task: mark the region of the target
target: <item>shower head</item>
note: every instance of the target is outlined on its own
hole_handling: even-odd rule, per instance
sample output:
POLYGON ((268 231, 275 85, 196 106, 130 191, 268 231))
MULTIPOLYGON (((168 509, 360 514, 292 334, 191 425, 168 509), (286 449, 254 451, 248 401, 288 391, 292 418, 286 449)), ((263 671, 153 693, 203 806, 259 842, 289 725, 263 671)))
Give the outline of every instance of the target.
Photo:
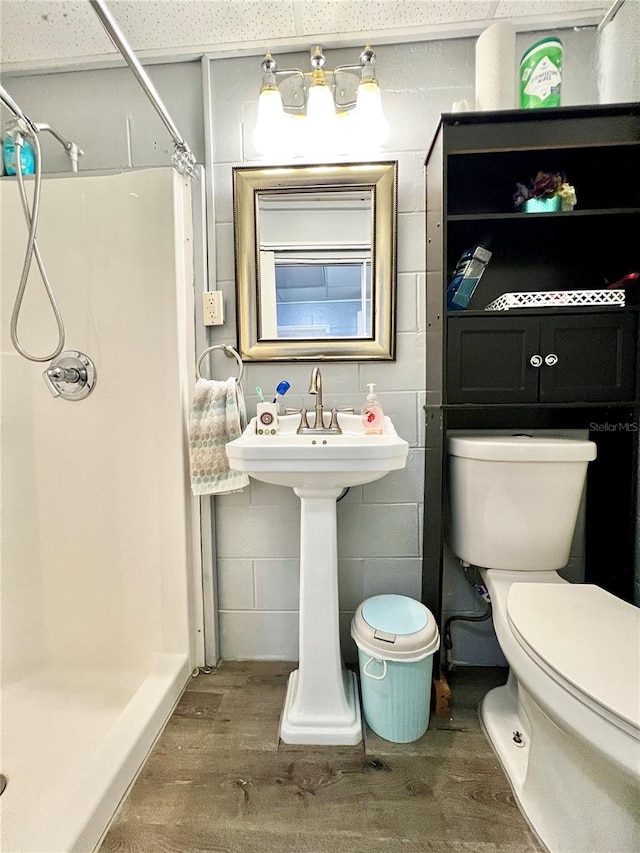
POLYGON ((27 129, 26 133, 33 134, 38 133, 38 129, 34 122, 27 116, 13 99, 2 85, 0 85, 0 99, 13 114, 17 119, 23 122, 27 129))
POLYGON ((70 159, 72 171, 76 172, 78 168, 78 158, 84 154, 77 144, 65 138, 62 134, 49 124, 34 122, 27 116, 4 88, 0 84, 0 100, 5 104, 15 117, 8 122, 5 127, 5 135, 14 139, 25 136, 34 136, 38 133, 45 131, 49 132, 61 143, 70 159))
POLYGON ((16 117, 8 121, 4 127, 4 135, 15 140, 19 137, 22 138, 26 136, 33 136, 33 131, 28 123, 22 118, 16 117))

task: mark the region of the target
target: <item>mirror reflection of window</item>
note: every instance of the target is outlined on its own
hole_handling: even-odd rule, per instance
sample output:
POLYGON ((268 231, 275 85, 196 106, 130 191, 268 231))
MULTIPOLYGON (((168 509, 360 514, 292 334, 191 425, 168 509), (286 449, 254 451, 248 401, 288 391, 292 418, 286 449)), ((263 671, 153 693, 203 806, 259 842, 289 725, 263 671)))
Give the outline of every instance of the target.
POLYGON ((277 319, 277 337, 296 338, 343 338, 347 337, 362 338, 371 336, 371 306, 370 263, 367 257, 354 261, 342 260, 308 261, 302 264, 288 261, 276 262, 275 275, 277 319))
POLYGON ((276 193, 259 195, 260 339, 370 339, 372 335, 371 247, 372 243, 372 191, 361 189, 301 193, 283 198, 276 193), (295 232, 295 243, 289 236, 295 232))
POLYGON ((284 253, 262 253, 261 262, 272 284, 269 290, 275 299, 263 300, 261 338, 307 339, 312 338, 368 338, 372 337, 371 284, 371 264, 368 255, 363 256, 362 250, 349 252, 309 252, 303 257, 296 252, 290 258, 284 253))

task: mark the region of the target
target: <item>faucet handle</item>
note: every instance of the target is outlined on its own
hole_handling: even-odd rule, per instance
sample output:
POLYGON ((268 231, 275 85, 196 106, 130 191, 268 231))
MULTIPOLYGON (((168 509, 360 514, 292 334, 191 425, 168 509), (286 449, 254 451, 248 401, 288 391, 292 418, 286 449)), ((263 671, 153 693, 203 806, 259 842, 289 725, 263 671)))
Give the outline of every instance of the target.
POLYGON ((342 431, 338 422, 338 411, 336 408, 332 408, 331 413, 331 418, 330 422, 329 429, 341 433, 342 431))
POLYGON ((300 414, 301 416, 299 425, 297 431, 299 433, 305 429, 309 429, 309 426, 307 416, 307 410, 304 408, 300 408, 300 414))

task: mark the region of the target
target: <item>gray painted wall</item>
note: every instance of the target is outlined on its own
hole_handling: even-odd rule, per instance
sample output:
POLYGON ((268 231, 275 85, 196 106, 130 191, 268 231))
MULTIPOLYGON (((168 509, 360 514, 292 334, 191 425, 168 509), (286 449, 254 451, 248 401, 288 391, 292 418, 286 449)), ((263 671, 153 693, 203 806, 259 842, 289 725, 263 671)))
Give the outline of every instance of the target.
MULTIPOLYGON (((353 489, 338 505, 341 615, 346 654, 354 653, 347 629, 356 604, 374 593, 393 592, 420 597, 424 448, 423 412, 425 380, 425 249, 424 158, 441 113, 463 97, 473 104, 475 56, 473 38, 379 47, 377 68, 392 136, 383 158, 399 160, 399 193, 397 362, 390 364, 329 364, 323 368, 326 405, 360 405, 365 397, 365 382, 376 382, 381 403, 411 447, 407 467, 377 482, 353 489)), ((292 491, 253 481, 245 492, 216 498, 216 533, 222 657, 228 658, 297 658, 298 540, 299 508, 292 491)), ((172 149, 167 132, 126 68, 3 79, 4 83, 30 116, 56 126, 85 150, 82 169, 166 164, 172 149)), ((252 162, 251 134, 256 117, 260 72, 258 58, 235 58, 211 60, 213 145, 214 227, 210 248, 210 285, 224 292, 228 322, 212 331, 211 343, 235 343, 233 233, 231 168, 252 162)), ((202 163, 205 152, 201 67, 198 62, 151 66, 148 71, 180 130, 202 163)), ((596 33, 591 29, 561 31, 565 56, 563 104, 597 103, 596 33)), ((269 390, 285 377, 293 385, 286 402, 291 405, 308 404, 309 363, 284 365, 247 365, 244 382, 250 416, 255 411, 255 385, 269 390)), ((476 663, 494 662, 496 651, 491 632, 485 628, 464 647, 461 659, 476 663)), ((446 592, 447 610, 473 612, 477 605, 455 578, 446 592)), ((52 140, 43 140, 45 171, 66 171, 66 159, 52 140)), ((356 50, 327 51, 329 67, 353 61, 356 50)), ((307 68, 307 51, 280 64, 307 68)), ((537 37, 518 36, 518 56, 537 37)))
MULTIPOLYGON (((467 39, 377 48, 377 68, 384 94, 385 113, 393 131, 384 157, 399 160, 398 307, 397 361, 393 364, 329 364, 322 367, 326 405, 362 405, 366 382, 376 382, 380 401, 410 446, 407 468, 368 485, 354 488, 338 505, 340 601, 343 649, 354 654, 348 631, 353 609, 369 595, 391 592, 420 597, 421 578, 424 448, 423 416, 426 348, 424 159, 442 111, 449 111, 453 102, 464 98, 474 103, 475 41, 467 39)), ((216 500, 222 656, 297 658, 298 546, 298 501, 291 491, 254 482, 247 491, 216 500)), ((256 119, 257 62, 245 58, 212 62, 214 124, 237 131, 214 138, 216 221, 217 286, 223 290, 228 305, 234 298, 233 236, 231 166, 252 161, 251 133, 256 119)), ((565 104, 596 102, 595 57, 596 45, 594 31, 563 32, 566 60, 563 94, 565 104)), ((247 365, 245 387, 251 411, 255 405, 255 385, 272 389, 282 377, 290 380, 289 405, 311 404, 306 392, 310 370, 308 363, 288 366, 247 365)), ((502 660, 489 625, 478 627, 461 650, 461 660, 490 663, 502 660)), ((473 612, 477 606, 463 581, 452 572, 446 606, 473 612)), ((353 61, 352 51, 332 51, 327 58, 332 66, 353 61)), ((307 53, 286 57, 286 67, 306 67, 307 53)), ((232 343, 236 334, 227 326, 215 339, 232 343)), ((518 38, 517 52, 522 52, 532 39, 518 38)))

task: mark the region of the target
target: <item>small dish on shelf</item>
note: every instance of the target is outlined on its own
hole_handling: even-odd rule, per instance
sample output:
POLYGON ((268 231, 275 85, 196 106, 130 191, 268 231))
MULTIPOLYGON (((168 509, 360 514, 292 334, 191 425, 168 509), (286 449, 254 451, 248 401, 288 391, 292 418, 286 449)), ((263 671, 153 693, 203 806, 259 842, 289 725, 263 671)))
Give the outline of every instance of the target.
POLYGON ((562 206, 560 196, 555 196, 550 198, 533 198, 527 199, 524 203, 524 209, 525 213, 551 213, 560 211, 562 206))

